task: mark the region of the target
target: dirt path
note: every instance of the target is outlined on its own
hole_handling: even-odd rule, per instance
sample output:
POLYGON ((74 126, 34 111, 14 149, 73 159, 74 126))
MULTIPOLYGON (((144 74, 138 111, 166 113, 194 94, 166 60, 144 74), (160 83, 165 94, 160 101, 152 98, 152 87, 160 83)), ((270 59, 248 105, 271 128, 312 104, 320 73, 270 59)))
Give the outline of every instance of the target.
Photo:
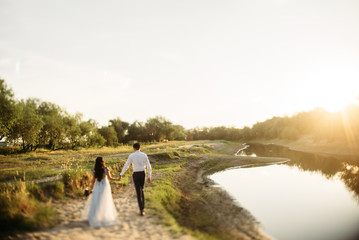
POLYGON ((113 195, 114 201, 118 212, 120 224, 119 225, 103 228, 93 228, 86 222, 80 220, 81 212, 85 205, 86 200, 57 201, 52 204, 59 211, 60 217, 60 222, 58 226, 40 231, 16 235, 13 239, 73 239, 79 240, 108 239, 122 239, 131 240, 144 239, 163 240, 172 239, 187 240, 194 239, 188 235, 175 235, 159 223, 159 219, 148 210, 146 216, 140 216, 138 213, 138 207, 134 188, 132 183, 119 192, 113 195))

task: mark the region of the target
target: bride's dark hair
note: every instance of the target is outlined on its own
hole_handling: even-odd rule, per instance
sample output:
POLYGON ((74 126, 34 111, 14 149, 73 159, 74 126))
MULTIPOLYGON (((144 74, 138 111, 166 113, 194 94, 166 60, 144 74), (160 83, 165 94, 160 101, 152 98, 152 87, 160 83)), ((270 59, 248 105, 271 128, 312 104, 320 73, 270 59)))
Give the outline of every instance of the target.
POLYGON ((95 173, 95 178, 99 181, 101 181, 103 177, 105 168, 105 163, 103 157, 98 157, 96 158, 95 169, 94 167, 95 173))

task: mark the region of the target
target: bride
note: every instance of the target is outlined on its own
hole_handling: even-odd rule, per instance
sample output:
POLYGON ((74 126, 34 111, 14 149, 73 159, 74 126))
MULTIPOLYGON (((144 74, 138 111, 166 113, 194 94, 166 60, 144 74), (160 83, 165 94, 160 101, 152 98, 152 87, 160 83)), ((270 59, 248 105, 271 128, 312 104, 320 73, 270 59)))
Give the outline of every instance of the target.
POLYGON ((117 212, 113 200, 109 180, 118 180, 111 177, 109 169, 105 167, 105 163, 103 157, 97 157, 94 170, 92 170, 93 174, 93 177, 90 189, 91 192, 92 190, 92 194, 89 198, 82 213, 82 220, 87 220, 91 226, 96 227, 101 227, 113 225, 119 223, 117 217, 117 212))

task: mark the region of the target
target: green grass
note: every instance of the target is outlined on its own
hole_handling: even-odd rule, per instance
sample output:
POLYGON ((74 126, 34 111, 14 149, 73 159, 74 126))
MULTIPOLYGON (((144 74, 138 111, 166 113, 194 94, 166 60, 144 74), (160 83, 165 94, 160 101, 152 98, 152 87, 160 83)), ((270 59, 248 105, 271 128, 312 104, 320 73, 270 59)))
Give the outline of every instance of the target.
POLYGON ((206 228, 210 225, 214 227, 212 222, 208 221, 208 214, 199 211, 195 212, 197 206, 203 204, 198 194, 198 189, 193 189, 196 176, 191 175, 182 176, 184 169, 189 162, 198 160, 199 156, 215 154, 212 147, 202 144, 189 147, 183 147, 179 149, 162 149, 166 151, 150 154, 151 157, 156 157, 157 161, 152 166, 157 175, 156 179, 150 184, 146 190, 146 198, 148 205, 161 219, 161 223, 169 227, 174 233, 178 233, 182 232, 193 235, 197 239, 217 239, 219 238, 206 232, 206 228), (189 208, 193 213, 188 215, 189 208), (183 191, 185 188, 189 192, 183 191))
POLYGON ((154 210, 157 215, 160 215, 164 224, 171 227, 172 230, 178 231, 179 227, 173 215, 178 207, 178 203, 181 197, 180 191, 172 184, 173 173, 170 171, 164 173, 161 177, 161 179, 157 179, 147 191, 146 194, 146 199, 150 208, 154 210))
POLYGON ((157 215, 161 218, 161 223, 169 227, 169 229, 175 233, 183 232, 187 230, 180 226, 176 220, 176 216, 179 212, 180 206, 179 204, 182 197, 182 194, 178 187, 174 184, 175 172, 180 171, 182 166, 188 162, 184 160, 179 161, 177 160, 176 162, 164 164, 157 164, 153 165, 153 171, 157 171, 157 177, 149 186, 146 190, 146 195, 145 195, 149 208, 157 215))
MULTIPOLYGON (((105 157, 106 165, 111 168, 117 164, 125 161, 126 155, 127 155, 133 152, 132 146, 121 146, 114 148, 107 147, 95 149, 82 149, 77 151, 69 150, 64 150, 52 151, 41 149, 34 152, 20 154, 0 155, 0 182, 11 181, 15 179, 21 179, 25 181, 29 181, 57 175, 67 170, 74 170, 79 169, 89 171, 93 169, 96 157, 101 156, 105 157), (112 156, 113 155, 123 154, 125 157, 112 156)), ((163 143, 155 143, 146 145, 142 145, 141 149, 148 154, 161 152, 175 148, 186 143, 183 141, 173 141, 175 142, 163 143)))

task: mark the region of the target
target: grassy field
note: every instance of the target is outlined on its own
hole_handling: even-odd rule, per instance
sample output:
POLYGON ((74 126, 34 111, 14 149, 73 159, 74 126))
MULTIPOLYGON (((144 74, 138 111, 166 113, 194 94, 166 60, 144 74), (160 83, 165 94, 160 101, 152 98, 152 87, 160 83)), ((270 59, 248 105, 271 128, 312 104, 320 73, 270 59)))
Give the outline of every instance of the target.
MULTIPOLYGON (((70 170, 81 171, 79 172, 89 171, 93 168, 96 157, 101 156, 105 157, 106 165, 110 167, 114 165, 125 161, 127 157, 132 151, 132 146, 122 146, 115 148, 85 149, 74 151, 69 150, 67 151, 53 151, 41 150, 34 152, 23 154, 5 155, 0 155, 0 182, 4 182, 16 180, 30 181, 58 175, 65 171, 70 170)), ((186 142, 180 142, 161 143, 145 145, 142 146, 142 150, 149 154, 163 152, 170 150, 185 143, 186 142)))
MULTIPOLYGON (((249 236, 253 239, 266 239, 258 230, 256 221, 251 215, 240 207, 233 203, 232 199, 224 191, 217 188, 210 187, 212 183, 206 176, 230 167, 253 163, 265 163, 282 161, 284 159, 258 158, 235 157, 234 153, 240 148, 241 144, 227 141, 179 141, 173 142, 142 145, 142 151, 148 154, 153 170, 153 183, 146 185, 146 194, 145 194, 150 212, 159 216, 162 223, 170 228, 175 233, 183 232, 190 234, 199 239, 232 239, 238 237, 245 239, 249 236)), ((0 186, 0 204, 5 207, 0 210, 0 230, 28 230, 52 226, 57 224, 57 213, 51 206, 51 202, 58 199, 70 201, 74 198, 83 196, 83 191, 89 184, 94 163, 97 156, 103 156, 107 166, 111 168, 111 175, 118 176, 128 156, 133 151, 131 146, 122 146, 117 148, 85 149, 77 151, 38 151, 33 153, 4 156, 0 156, 1 181, 0 186), (58 176, 58 180, 39 183, 41 179, 58 176)), ((119 186, 116 191, 127 186, 130 181, 131 171, 128 171, 119 186)))
MULTIPOLYGON (((112 175, 118 176, 128 156, 133 150, 131 146, 123 146, 115 148, 87 149, 76 151, 51 151, 41 150, 30 153, 0 156, 0 202, 3 207, 0 211, 0 230, 28 230, 52 226, 56 224, 56 212, 51 206, 51 201, 60 199, 69 201, 74 198, 83 196, 83 189, 89 186, 92 170, 97 156, 103 156, 107 166, 111 168, 112 175)), ((182 165, 186 162, 184 154, 180 153, 176 149, 180 146, 188 143, 185 142, 172 142, 168 143, 162 143, 143 145, 142 150, 148 154, 153 161, 152 164, 154 171, 158 173, 159 179, 173 171, 178 171, 182 165)), ((131 171, 128 171, 121 182, 120 186, 127 186, 130 180, 131 171)), ((158 184, 161 181, 153 184, 153 198, 158 197, 158 184)), ((187 156, 194 156, 193 154, 187 153, 187 156)))

